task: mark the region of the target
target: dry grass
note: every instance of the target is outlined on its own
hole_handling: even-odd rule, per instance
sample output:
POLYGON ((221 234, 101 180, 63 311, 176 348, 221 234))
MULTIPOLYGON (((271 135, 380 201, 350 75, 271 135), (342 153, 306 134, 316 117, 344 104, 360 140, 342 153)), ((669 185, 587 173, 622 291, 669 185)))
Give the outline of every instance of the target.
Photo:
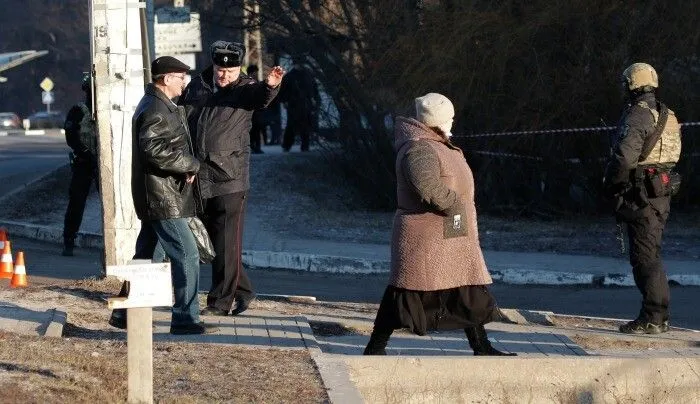
POLYGON ((25 188, 18 192, 3 199, 2 204, 3 208, 0 213, 0 217, 11 220, 27 221, 32 223, 45 224, 52 224, 59 212, 64 212, 68 202, 68 191, 71 174, 70 167, 65 165, 52 172, 40 181, 25 188))
POLYGON ((583 349, 592 351, 621 350, 628 350, 636 352, 648 350, 668 349, 677 348, 695 348, 700 347, 700 342, 683 339, 644 337, 632 338, 624 338, 593 334, 575 334, 568 337, 583 349))
MULTIPOLYGON (((126 334, 107 325, 109 313, 104 299, 118 290, 121 283, 111 278, 102 280, 91 278, 59 286, 52 285, 0 291, 0 298, 22 307, 57 307, 68 312, 62 338, 27 337, 9 333, 0 333, 0 386, 3 392, 0 402, 17 403, 33 402, 62 403, 125 402, 127 393, 126 378, 126 334)), ((163 342, 154 342, 154 401, 166 403, 255 402, 327 402, 328 399, 319 374, 308 352, 303 350, 260 349, 223 344, 202 344, 163 342)), ((284 305, 280 301, 270 305, 284 305)))
POLYGON ((574 342, 583 348, 591 351, 624 350, 636 351, 681 348, 695 348, 700 347, 700 337, 695 333, 671 329, 669 333, 654 336, 646 335, 637 336, 633 335, 622 335, 618 333, 618 327, 624 322, 620 321, 579 317, 573 316, 555 315, 550 317, 555 327, 566 329, 575 331, 567 334, 574 342))
MULTIPOLYGON (((154 343, 154 401, 166 403, 243 402, 326 402, 328 399, 312 360, 306 351, 243 348, 232 345, 210 344, 154 343)), ((50 403, 63 403, 126 402, 127 382, 126 342, 109 340, 86 340, 78 338, 53 339, 21 336, 0 332, 0 387, 3 392, 2 402, 13 403, 41 402, 50 403)))

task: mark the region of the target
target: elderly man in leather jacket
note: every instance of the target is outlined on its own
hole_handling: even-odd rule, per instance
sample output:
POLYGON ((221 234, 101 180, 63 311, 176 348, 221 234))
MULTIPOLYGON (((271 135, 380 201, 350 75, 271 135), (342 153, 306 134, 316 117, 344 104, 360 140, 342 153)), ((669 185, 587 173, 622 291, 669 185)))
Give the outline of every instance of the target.
MULTIPOLYGON (((199 255, 195 239, 188 225, 187 218, 196 216, 193 188, 194 177, 200 168, 200 162, 193 156, 184 110, 171 100, 179 96, 184 88, 185 73, 189 71, 189 67, 173 57, 165 56, 154 60, 152 66, 153 84, 149 84, 132 118, 133 144, 132 167, 132 195, 136 213, 142 223, 142 228, 137 240, 136 258, 152 256, 157 241, 170 259, 175 302, 172 308, 171 334, 200 334, 210 332, 215 328, 200 323, 198 298, 199 280, 199 255)), ((115 312, 109 322, 118 327, 125 325, 125 317, 115 312)))
POLYGON ((661 242, 663 230, 670 211, 670 199, 673 192, 673 179, 676 174, 672 171, 680 155, 680 127, 674 113, 656 100, 655 90, 658 86, 658 77, 653 67, 645 63, 635 63, 623 72, 623 85, 629 100, 619 125, 618 138, 606 168, 604 182, 605 193, 616 200, 616 215, 619 221, 626 223, 629 237, 629 253, 635 282, 642 295, 642 307, 636 319, 619 327, 621 332, 635 334, 654 334, 666 332, 669 328, 669 307, 670 293, 666 274, 661 259, 661 242))
POLYGON ((266 107, 278 93, 285 71, 279 66, 273 67, 263 82, 258 82, 252 78, 240 73, 245 49, 242 44, 222 41, 216 41, 211 47, 212 64, 189 83, 178 103, 186 107, 190 132, 194 139, 195 155, 203 163, 198 178, 204 205, 203 220, 210 235, 216 255, 212 263, 212 285, 207 297, 207 308, 202 311, 202 315, 218 315, 239 314, 246 310, 255 296, 251 282, 242 267, 241 258, 243 222, 247 193, 249 189, 250 132, 253 112, 266 107))

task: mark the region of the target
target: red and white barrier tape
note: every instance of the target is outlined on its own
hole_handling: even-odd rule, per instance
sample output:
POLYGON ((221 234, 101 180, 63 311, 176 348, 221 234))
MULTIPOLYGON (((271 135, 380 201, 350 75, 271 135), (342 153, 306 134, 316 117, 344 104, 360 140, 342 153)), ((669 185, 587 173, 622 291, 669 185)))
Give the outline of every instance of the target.
MULTIPOLYGON (((584 132, 595 132, 612 131, 618 128, 615 126, 606 126, 602 127, 575 128, 561 129, 543 130, 521 131, 504 132, 490 133, 486 133, 466 135, 455 134, 452 138, 468 138, 487 137, 510 136, 524 135, 547 134, 577 133, 584 132)), ((688 122, 679 124, 682 126, 700 126, 700 122, 688 122)))

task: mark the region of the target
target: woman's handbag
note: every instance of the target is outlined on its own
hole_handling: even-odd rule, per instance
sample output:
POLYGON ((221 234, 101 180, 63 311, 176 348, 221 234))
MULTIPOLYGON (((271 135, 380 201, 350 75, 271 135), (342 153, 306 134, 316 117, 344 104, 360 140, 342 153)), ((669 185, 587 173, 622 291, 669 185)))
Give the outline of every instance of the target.
POLYGON ((200 258, 200 262, 205 263, 210 263, 216 255, 210 238, 205 226, 198 217, 189 217, 187 220, 189 228, 190 228, 195 238, 200 258))

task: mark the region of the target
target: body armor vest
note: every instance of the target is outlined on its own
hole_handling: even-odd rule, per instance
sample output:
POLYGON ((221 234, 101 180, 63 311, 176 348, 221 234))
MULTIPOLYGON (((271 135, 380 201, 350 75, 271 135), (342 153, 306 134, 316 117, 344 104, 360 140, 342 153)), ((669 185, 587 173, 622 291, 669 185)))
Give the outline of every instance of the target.
POLYGON ((92 118, 92 113, 85 103, 81 103, 80 106, 83 116, 79 124, 79 134, 80 142, 89 152, 92 157, 97 161, 97 130, 95 121, 92 118))
MULTIPOLYGON (((679 159, 681 151, 681 135, 680 126, 674 112, 669 109, 667 121, 660 137, 645 160, 638 162, 639 165, 666 164, 675 164, 679 159)), ((643 101, 636 104, 648 110, 652 113, 654 119, 654 123, 657 124, 659 119, 659 112, 655 109, 650 107, 646 102, 643 101)))

